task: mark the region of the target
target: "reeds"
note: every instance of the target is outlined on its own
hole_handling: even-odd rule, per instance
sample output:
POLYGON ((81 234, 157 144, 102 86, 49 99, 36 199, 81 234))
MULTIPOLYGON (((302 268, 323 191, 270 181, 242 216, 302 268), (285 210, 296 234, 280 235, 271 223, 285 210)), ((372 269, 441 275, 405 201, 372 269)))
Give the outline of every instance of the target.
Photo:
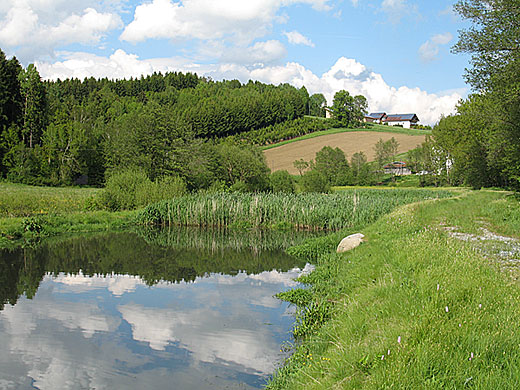
POLYGON ((138 214, 138 222, 145 224, 215 227, 221 228, 233 226, 240 227, 266 227, 289 226, 302 230, 336 230, 361 226, 374 221, 379 217, 391 211, 397 206, 421 200, 452 196, 451 192, 435 190, 430 191, 407 189, 378 190, 370 189, 353 189, 331 194, 271 194, 267 193, 251 194, 238 193, 192 194, 149 205, 138 214))

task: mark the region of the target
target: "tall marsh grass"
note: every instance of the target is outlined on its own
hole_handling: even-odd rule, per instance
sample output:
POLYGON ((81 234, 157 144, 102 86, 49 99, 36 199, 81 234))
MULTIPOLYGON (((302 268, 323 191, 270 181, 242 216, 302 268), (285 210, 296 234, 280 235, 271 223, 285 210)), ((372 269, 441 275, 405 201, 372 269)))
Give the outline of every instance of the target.
POLYGON ((299 229, 322 230, 335 230, 362 226, 373 221, 400 205, 427 199, 442 198, 453 196, 449 191, 427 190, 394 190, 352 189, 333 194, 270 194, 266 193, 254 194, 234 193, 200 194, 192 194, 150 205, 137 214, 138 223, 148 224, 213 227, 243 226, 248 227, 294 227, 299 229))

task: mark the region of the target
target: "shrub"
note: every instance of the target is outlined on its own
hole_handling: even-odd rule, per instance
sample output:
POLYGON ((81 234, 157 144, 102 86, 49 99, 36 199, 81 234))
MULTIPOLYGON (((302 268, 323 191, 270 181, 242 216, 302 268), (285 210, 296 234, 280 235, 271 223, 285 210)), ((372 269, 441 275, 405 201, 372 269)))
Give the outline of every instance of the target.
POLYGON ((153 182, 149 181, 145 182, 143 185, 139 186, 136 192, 136 206, 144 206, 162 200, 184 195, 187 191, 186 184, 182 178, 175 176, 165 176, 153 182))
POLYGON ((107 180, 105 190, 101 192, 96 203, 109 210, 129 210, 145 206, 152 203, 182 195, 186 193, 186 185, 183 179, 174 176, 161 178, 153 182, 148 178, 143 169, 126 169, 110 176, 107 180))
POLYGON ((308 171, 303 174, 300 181, 301 187, 302 192, 327 192, 330 190, 330 186, 326 176, 321 172, 315 169, 308 171))
POLYGON ((290 174, 285 170, 279 170, 281 171, 276 171, 271 174, 269 178, 270 186, 272 192, 295 193, 295 185, 294 180, 290 174))
POLYGON ((243 181, 240 180, 236 182, 230 187, 230 191, 232 192, 247 193, 249 192, 249 188, 247 184, 243 181))
POLYGON ((331 146, 326 146, 316 153, 315 162, 315 169, 321 172, 326 178, 331 185, 345 185, 348 179, 349 167, 346 157, 343 151, 336 147, 334 150, 331 146))

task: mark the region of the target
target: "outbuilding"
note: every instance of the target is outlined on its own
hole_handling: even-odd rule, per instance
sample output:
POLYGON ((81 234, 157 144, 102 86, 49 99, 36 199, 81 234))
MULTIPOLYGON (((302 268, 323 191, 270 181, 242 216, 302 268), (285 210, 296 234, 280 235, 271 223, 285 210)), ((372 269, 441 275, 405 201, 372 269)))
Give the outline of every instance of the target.
POLYGON ((383 166, 384 172, 386 174, 392 174, 398 176, 411 175, 412 171, 408 168, 406 163, 402 161, 394 161, 383 166))

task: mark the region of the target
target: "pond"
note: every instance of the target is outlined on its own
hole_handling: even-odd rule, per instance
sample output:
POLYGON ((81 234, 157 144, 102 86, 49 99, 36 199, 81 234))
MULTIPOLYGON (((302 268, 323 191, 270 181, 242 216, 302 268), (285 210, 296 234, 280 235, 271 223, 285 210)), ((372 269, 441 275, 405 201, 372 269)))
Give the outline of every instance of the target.
POLYGON ((145 388, 206 389, 260 389, 286 356, 280 350, 283 343, 291 340, 290 332, 294 318, 290 307, 272 296, 296 285, 294 278, 310 267, 284 254, 282 248, 302 240, 305 235, 225 233, 188 230, 162 231, 145 231, 86 236, 48 242, 37 247, 0 252, 0 389, 141 389, 145 388))

